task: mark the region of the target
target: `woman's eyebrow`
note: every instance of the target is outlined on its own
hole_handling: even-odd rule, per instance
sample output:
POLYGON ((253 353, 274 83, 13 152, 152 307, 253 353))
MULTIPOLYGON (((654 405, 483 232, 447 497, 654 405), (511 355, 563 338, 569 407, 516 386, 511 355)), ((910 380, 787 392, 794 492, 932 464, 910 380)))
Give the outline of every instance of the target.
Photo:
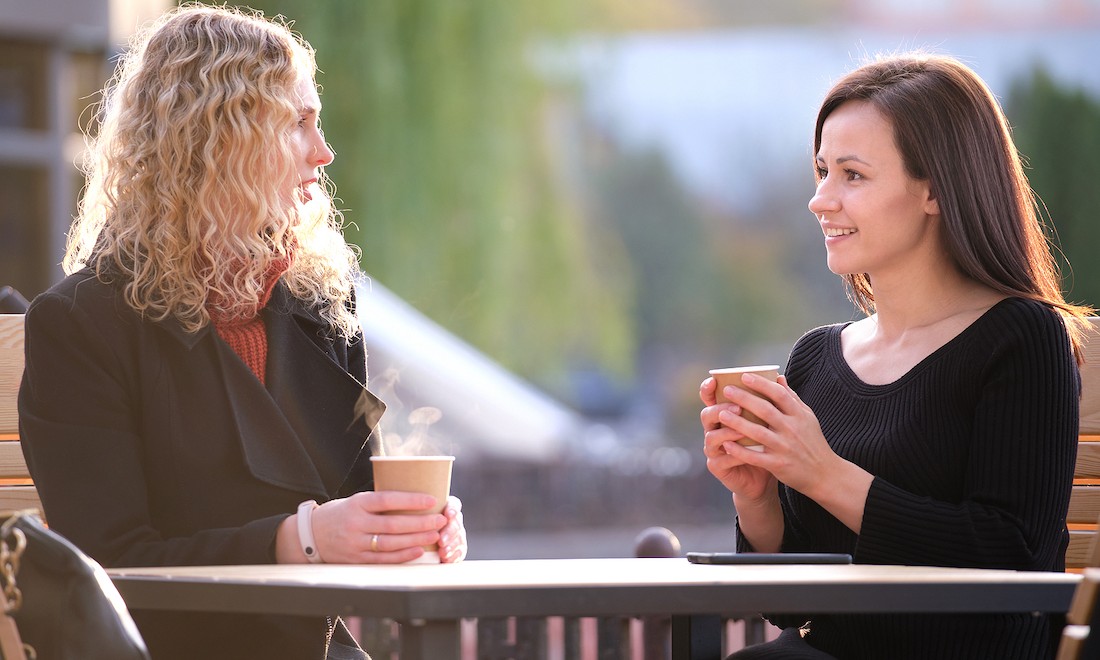
MULTIPOLYGON (((838 164, 842 164, 851 161, 857 162, 864 165, 871 166, 871 164, 856 155, 847 155, 836 158, 835 162, 838 164)), ((827 164, 826 159, 818 154, 814 160, 819 163, 827 164)))

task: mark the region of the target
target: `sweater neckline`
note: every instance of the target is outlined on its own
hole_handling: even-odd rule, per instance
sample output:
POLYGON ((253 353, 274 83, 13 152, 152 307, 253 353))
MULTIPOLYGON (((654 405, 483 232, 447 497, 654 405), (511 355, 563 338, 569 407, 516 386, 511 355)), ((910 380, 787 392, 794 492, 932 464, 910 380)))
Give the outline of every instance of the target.
POLYGON ((903 387, 922 373, 944 359, 949 355, 962 347, 974 333, 978 332, 981 327, 991 322, 992 317, 998 314, 998 309, 1021 299, 1014 297, 1008 297, 997 302, 956 335, 925 357, 906 372, 890 383, 880 384, 870 384, 861 379, 852 369, 844 357, 841 341, 842 331, 854 321, 850 321, 831 326, 827 350, 828 360, 834 364, 836 371, 853 390, 859 393, 869 395, 887 394, 903 387))

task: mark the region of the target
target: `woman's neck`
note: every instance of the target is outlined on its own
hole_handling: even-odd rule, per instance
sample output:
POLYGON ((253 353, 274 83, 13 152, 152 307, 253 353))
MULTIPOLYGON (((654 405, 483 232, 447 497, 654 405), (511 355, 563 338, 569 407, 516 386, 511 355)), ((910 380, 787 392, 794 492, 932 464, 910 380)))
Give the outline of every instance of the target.
POLYGON ((958 317, 969 319, 968 323, 1007 296, 965 275, 952 264, 938 264, 931 267, 883 281, 872 278, 877 332, 886 337, 898 336, 910 331, 930 327, 958 317))

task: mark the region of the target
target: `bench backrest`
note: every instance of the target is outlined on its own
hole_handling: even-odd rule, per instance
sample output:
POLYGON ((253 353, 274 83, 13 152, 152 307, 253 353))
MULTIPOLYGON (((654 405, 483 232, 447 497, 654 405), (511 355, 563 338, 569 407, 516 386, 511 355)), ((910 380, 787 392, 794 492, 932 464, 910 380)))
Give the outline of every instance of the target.
POLYGON ((0 511, 31 508, 42 508, 23 456, 18 433, 17 396, 24 365, 24 314, 0 314, 0 511))
POLYGON ((1066 565, 1068 569, 1081 569, 1087 566, 1100 566, 1100 545, 1097 541, 1097 522, 1100 517, 1100 318, 1093 317, 1089 340, 1085 347, 1085 362, 1081 370, 1083 388, 1081 401, 1078 454, 1067 522, 1070 529, 1070 543, 1066 555, 1066 565))

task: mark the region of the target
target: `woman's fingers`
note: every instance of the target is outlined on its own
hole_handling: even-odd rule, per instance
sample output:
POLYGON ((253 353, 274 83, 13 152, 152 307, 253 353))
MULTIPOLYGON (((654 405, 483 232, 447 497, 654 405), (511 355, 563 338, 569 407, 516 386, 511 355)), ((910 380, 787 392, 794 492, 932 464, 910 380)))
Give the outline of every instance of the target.
POLYGON ((466 531, 465 531, 461 509, 461 501, 456 497, 450 496, 445 511, 447 522, 440 534, 439 552, 442 563, 455 563, 464 559, 468 551, 466 531))
POLYGON ((361 508, 365 513, 382 514, 393 511, 427 511, 437 507, 437 502, 433 496, 422 493, 418 493, 398 491, 367 491, 354 494, 347 499, 361 508))
POLYGON ((705 406, 713 406, 717 403, 716 398, 716 382, 713 377, 709 377, 701 382, 699 392, 700 398, 705 406))
POLYGON ((424 495, 391 491, 359 493, 349 497, 325 503, 314 512, 314 532, 322 556, 329 563, 403 563, 418 558, 423 552, 422 547, 440 543, 443 530, 449 525, 455 526, 450 535, 465 540, 465 532, 461 525, 461 502, 448 500, 447 514, 430 513, 420 514, 415 511, 425 510, 423 505, 434 506, 434 498, 424 495))

